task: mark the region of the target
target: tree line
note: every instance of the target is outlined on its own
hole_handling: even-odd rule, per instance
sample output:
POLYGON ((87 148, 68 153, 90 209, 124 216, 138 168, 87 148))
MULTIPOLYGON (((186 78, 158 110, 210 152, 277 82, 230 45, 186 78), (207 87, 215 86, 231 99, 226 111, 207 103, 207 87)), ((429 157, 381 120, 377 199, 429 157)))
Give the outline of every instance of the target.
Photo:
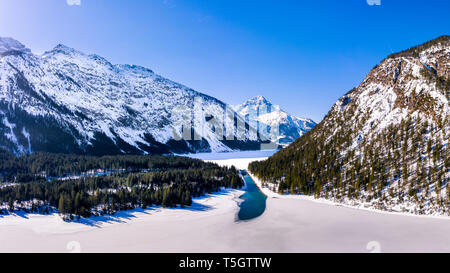
POLYGON ((113 170, 124 169, 130 171, 180 169, 197 168, 209 165, 197 159, 187 159, 182 157, 172 156, 153 156, 129 155, 105 156, 101 157, 78 155, 63 154, 39 153, 26 154, 18 156, 0 148, 0 182, 30 182, 44 179, 50 177, 64 177, 69 175, 80 174, 92 170, 100 169, 103 170, 113 170))
POLYGON ((265 183, 275 186, 279 193, 303 194, 339 200, 359 200, 365 202, 377 201, 381 209, 394 200, 399 203, 407 201, 417 204, 418 209, 417 213, 422 213, 426 203, 439 212, 450 213, 450 158, 448 144, 449 116, 437 116, 433 122, 419 117, 404 119, 398 124, 392 124, 376 133, 371 133, 367 138, 358 138, 358 133, 362 130, 365 117, 351 127, 345 120, 351 120, 353 114, 350 110, 342 118, 331 112, 326 120, 334 122, 333 127, 324 122, 288 147, 265 161, 251 163, 248 169, 265 183), (359 143, 357 147, 353 146, 356 139, 359 143))
MULTIPOLYGON (((60 175, 73 170, 84 171, 90 168, 105 167, 106 162, 110 163, 109 167, 120 168, 155 168, 155 171, 147 172, 118 173, 100 177, 83 177, 73 180, 44 180, 21 182, 10 186, 0 187, 0 203, 2 207, 0 213, 6 214, 16 210, 23 210, 29 212, 46 214, 57 210, 63 215, 71 219, 96 215, 113 214, 118 211, 139 208, 146 208, 154 205, 163 207, 190 206, 192 202, 192 198, 219 191, 222 187, 229 188, 240 188, 244 185, 235 168, 221 167, 215 164, 203 162, 199 160, 172 156, 128 156, 106 157, 101 158, 65 155, 38 154, 15 159, 21 162, 33 163, 37 174, 43 170, 50 171, 49 166, 56 166, 59 159, 62 165, 60 175), (72 163, 68 158, 75 159, 72 163)), ((37 175, 31 171, 32 166, 20 165, 27 175, 37 175)), ((2 162, 2 166, 6 166, 7 162, 2 162)))

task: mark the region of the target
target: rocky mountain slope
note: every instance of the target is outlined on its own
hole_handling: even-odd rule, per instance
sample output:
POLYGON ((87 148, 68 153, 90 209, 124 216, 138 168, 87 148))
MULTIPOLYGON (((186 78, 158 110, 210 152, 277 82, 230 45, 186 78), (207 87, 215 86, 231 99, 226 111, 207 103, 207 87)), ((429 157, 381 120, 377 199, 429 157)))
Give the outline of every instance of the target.
POLYGON ((236 125, 245 123, 239 115, 233 114, 226 130, 219 131, 207 122, 211 119, 223 117, 228 106, 223 102, 166 79, 143 67, 131 65, 114 65, 98 55, 88 55, 63 45, 59 45, 42 55, 36 55, 20 43, 10 38, 0 38, 0 147, 16 153, 27 153, 37 151, 101 155, 108 154, 128 154, 173 153, 222 151, 258 149, 260 142, 257 137, 252 138, 244 131, 250 127, 246 123, 244 130, 237 130, 236 125), (182 124, 183 112, 187 116, 192 127, 190 137, 179 141, 176 136, 183 134, 182 124), (218 137, 219 134, 225 136, 227 140, 218 137))
POLYGON ((450 36, 442 36, 424 44, 390 56, 384 60, 371 71, 360 85, 343 96, 334 106, 322 122, 304 136, 266 161, 251 164, 250 170, 273 189, 285 193, 300 193, 357 206, 421 214, 450 215, 450 158, 448 149, 450 130, 450 36))
POLYGON ((253 127, 260 128, 263 126, 267 126, 267 131, 273 140, 279 144, 285 146, 291 143, 312 129, 316 124, 313 120, 309 119, 301 118, 294 116, 280 109, 279 106, 274 105, 265 98, 261 96, 256 97, 251 99, 240 105, 234 107, 235 110, 245 118, 248 123, 253 124, 253 127))

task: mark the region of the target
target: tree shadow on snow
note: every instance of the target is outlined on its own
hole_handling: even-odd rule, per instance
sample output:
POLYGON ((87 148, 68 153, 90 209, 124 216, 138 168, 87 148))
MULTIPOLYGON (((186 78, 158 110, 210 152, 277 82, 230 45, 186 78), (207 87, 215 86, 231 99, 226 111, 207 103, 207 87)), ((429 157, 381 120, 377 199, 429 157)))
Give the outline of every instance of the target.
MULTIPOLYGON (((212 193, 207 193, 203 196, 193 198, 191 206, 187 207, 183 207, 179 206, 171 208, 163 208, 160 206, 153 206, 145 209, 137 208, 132 210, 128 210, 120 211, 114 214, 108 214, 97 216, 92 216, 88 218, 82 218, 78 219, 75 216, 74 220, 66 221, 69 223, 76 223, 92 227, 100 228, 104 227, 104 224, 119 223, 126 223, 131 220, 139 218, 139 214, 151 215, 149 214, 161 212, 162 210, 183 211, 205 212, 214 209, 214 207, 208 205, 202 204, 198 202, 209 198, 228 195, 234 190, 228 189, 224 189, 220 191, 212 193)), ((17 211, 12 214, 0 214, 0 219, 6 216, 10 215, 17 216, 22 218, 29 219, 28 215, 33 215, 33 213, 29 213, 22 211, 17 211)))

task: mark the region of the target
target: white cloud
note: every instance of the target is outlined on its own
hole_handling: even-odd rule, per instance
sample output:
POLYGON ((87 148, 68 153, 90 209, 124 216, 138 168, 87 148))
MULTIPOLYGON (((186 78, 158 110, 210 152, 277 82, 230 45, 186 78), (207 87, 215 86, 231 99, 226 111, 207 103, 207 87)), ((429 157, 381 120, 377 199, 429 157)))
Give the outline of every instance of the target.
POLYGON ((81 4, 81 0, 66 0, 67 4, 71 6, 75 6, 73 5, 80 6, 81 4))

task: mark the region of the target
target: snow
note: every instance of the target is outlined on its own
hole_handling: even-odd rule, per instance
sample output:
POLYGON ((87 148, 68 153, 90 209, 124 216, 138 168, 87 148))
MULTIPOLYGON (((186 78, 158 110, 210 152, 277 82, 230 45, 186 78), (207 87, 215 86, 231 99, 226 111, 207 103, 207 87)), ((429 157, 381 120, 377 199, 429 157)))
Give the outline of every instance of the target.
POLYGON ((280 106, 274 105, 262 96, 257 96, 240 105, 233 107, 239 114, 247 119, 256 129, 259 125, 259 131, 266 134, 268 138, 280 144, 289 144, 310 130, 316 125, 315 122, 310 119, 300 118, 292 115, 280 109, 280 106))
MULTIPOLYGON (((381 212, 361 205, 350 207, 351 203, 337 204, 328 200, 296 195, 280 195, 264 187, 263 192, 268 196, 266 212, 259 218, 246 222, 236 222, 237 203, 242 191, 227 190, 194 200, 192 208, 178 209, 153 208, 123 212, 116 215, 85 219, 80 223, 66 223, 57 215, 18 215, 0 216, 0 252, 65 252, 72 242, 78 242, 83 252, 368 252, 367 247, 372 242, 378 242, 383 252, 450 252, 450 217, 411 216, 400 213, 381 212)), ((33 56, 23 45, 10 39, 0 38, 0 55, 13 50, 28 54, 26 59, 5 56, 0 59, 0 99, 9 102, 10 107, 21 107, 32 115, 53 115, 59 119, 63 118, 60 114, 41 105, 39 101, 32 100, 27 104, 20 104, 25 95, 6 85, 16 72, 8 63, 18 67, 36 90, 45 90, 47 96, 62 104, 71 110, 79 110, 97 122, 91 123, 74 119, 67 121, 80 131, 85 138, 92 139, 94 131, 101 131, 113 138, 111 128, 132 145, 141 140, 142 132, 153 132, 156 140, 166 143, 171 137, 171 123, 170 110, 177 105, 194 105, 194 96, 205 98, 205 107, 197 109, 201 112, 211 108, 213 113, 221 110, 223 105, 208 97, 183 86, 165 79, 142 67, 123 65, 112 65, 98 55, 88 55, 61 45, 41 56, 33 56), (130 116, 126 109, 115 105, 125 105, 139 113, 138 117, 121 124, 117 120, 130 116), (57 73, 70 76, 72 80, 58 78, 57 73)), ((361 131, 354 133, 362 138, 371 138, 373 121, 377 131, 399 121, 409 115, 406 109, 393 108, 397 95, 389 85, 375 81, 363 87, 361 92, 348 99, 357 104, 356 115, 362 118, 366 112, 370 114, 361 131)), ((250 162, 267 158, 277 151, 261 151, 217 153, 228 149, 215 139, 213 131, 207 128, 205 134, 215 153, 188 155, 224 166, 233 166, 245 170, 250 162)), ((415 89, 422 90, 437 100, 437 105, 442 108, 443 113, 449 113, 448 100, 431 85, 420 79, 405 82, 400 76, 398 82, 407 96, 415 89)), ((436 58, 428 53, 443 51, 438 47, 434 47, 422 54, 418 64, 405 59, 404 69, 414 76, 419 76, 421 66, 434 63, 436 58)), ((269 125, 296 119, 281 110, 262 117, 269 125)), ((1 123, 8 129, 7 137, 24 151, 14 132, 14 125, 1 112, 1 123)), ((395 76, 396 62, 389 60, 379 70, 379 78, 395 76)), ((258 105, 271 104, 261 96, 248 102, 258 105)), ((28 150, 31 150, 28 131, 23 127, 22 134, 28 141, 28 150)), ((345 107, 337 103, 333 111, 345 111, 345 107)), ((251 110, 248 104, 241 114, 246 115, 251 110)), ((255 179, 256 183, 262 188, 261 182, 255 179)), ((356 137, 353 148, 358 145, 356 137)))
MULTIPOLYGON (((411 217, 400 215, 348 208, 310 200, 299 196, 281 196, 264 189, 264 193, 268 195, 266 211, 262 216, 251 221, 240 222, 236 221, 238 197, 244 192, 235 190, 227 190, 201 198, 194 199, 193 208, 173 209, 154 208, 124 212, 111 216, 91 218, 80 223, 68 223, 61 220, 59 216, 18 215, 0 217, 0 252, 68 252, 72 250, 69 246, 76 245, 81 252, 155 252, 172 253, 189 252, 212 253, 249 252, 369 252, 374 241, 380 248, 381 252, 450 252, 450 220, 446 219, 411 217)), ((261 160, 271 154, 267 152, 250 152, 194 155, 223 165, 245 168, 252 160, 261 160)))
POLYGON ((6 53, 13 51, 26 52, 30 52, 24 45, 17 41, 11 38, 6 38, 0 37, 0 56, 1 56, 6 53))
MULTIPOLYGON (((16 125, 9 122, 9 121, 7 117, 3 117, 3 123, 9 130, 9 132, 5 133, 6 138, 10 140, 11 142, 15 144, 19 152, 24 152, 25 150, 23 146, 19 144, 17 137, 14 132, 14 130, 16 127, 16 125)), ((3 114, 1 111, 0 114, 3 114)))
MULTIPOLYGON (((212 151, 217 152, 232 151, 229 147, 225 146, 205 121, 205 117, 199 114, 204 113, 211 114, 215 117, 222 117, 227 105, 221 101, 159 76, 149 69, 132 65, 113 65, 104 58, 94 54, 86 54, 64 45, 59 45, 41 55, 34 55, 17 41, 1 38, 0 43, 0 50, 19 49, 28 54, 19 57, 12 55, 0 58, 0 100, 33 116, 43 116, 55 119, 60 122, 63 130, 69 131, 74 128, 73 136, 82 148, 93 142, 95 133, 102 133, 116 143, 116 135, 129 144, 139 149, 141 144, 153 145, 146 141, 144 135, 149 133, 157 142, 166 143, 174 138, 173 125, 177 122, 172 110, 179 106, 184 106, 190 111, 195 108, 196 118, 195 127, 198 132, 202 132, 212 151), (32 90, 22 90, 16 82, 18 73, 22 74, 32 90), (201 100, 202 105, 195 105, 196 100, 201 100)), ((18 151, 19 145, 24 146, 28 143, 12 143, 18 151)), ((240 132, 233 135, 239 139, 240 132)), ((16 126, 21 129, 21 123, 16 126)))
POLYGON ((259 151, 244 151, 238 152, 216 153, 204 153, 184 155, 185 156, 192 158, 200 159, 209 162, 215 163, 221 166, 231 167, 232 166, 240 170, 244 170, 248 168, 249 163, 256 161, 262 160, 266 159, 271 156, 277 152, 277 150, 263 150, 259 151))
POLYGON ((25 127, 23 127, 22 132, 23 136, 27 139, 28 143, 28 148, 27 152, 30 153, 32 152, 30 137, 30 135, 28 131, 27 131, 25 127))
MULTIPOLYGON (((238 209, 235 199, 244 193, 238 190, 225 190, 219 193, 205 196, 207 197, 193 199, 193 207, 187 208, 167 209, 156 207, 144 210, 140 209, 132 211, 120 212, 113 216, 107 216, 85 219, 78 223, 65 222, 56 214, 44 216, 40 215, 18 215, 0 216, 0 252, 67 252, 66 246, 70 242, 76 241, 80 243, 82 250, 89 252, 124 252, 147 251, 157 251, 159 245, 163 251, 162 246, 172 232, 175 237, 194 232, 191 228, 200 227, 202 222, 210 223, 210 216, 215 220, 219 219, 225 222, 233 223, 238 209)), ((174 240, 169 245, 183 242, 174 240)))
POLYGON ((279 150, 258 150, 256 151, 240 151, 220 153, 202 153, 183 155, 192 158, 200 159, 205 160, 223 160, 244 159, 261 158, 263 159, 271 156, 279 150))
POLYGON ((450 221, 450 217, 446 216, 438 215, 418 215, 396 211, 385 211, 376 209, 370 206, 366 206, 360 203, 350 203, 352 202, 340 203, 334 202, 333 200, 322 198, 316 198, 313 196, 302 195, 290 194, 280 194, 275 192, 267 186, 263 186, 263 182, 250 172, 249 174, 264 194, 272 198, 283 199, 292 199, 301 200, 340 207, 344 207, 357 210, 362 210, 381 214, 396 215, 408 217, 431 218, 435 219, 448 220, 450 221))
MULTIPOLYGON (((425 68, 436 70, 445 77, 449 48, 441 46, 435 46, 421 53, 420 58, 408 57, 388 58, 370 72, 361 85, 344 96, 336 103, 331 112, 332 118, 326 120, 323 127, 329 130, 327 142, 343 127, 353 132, 350 146, 341 149, 340 153, 343 159, 349 150, 355 151, 355 158, 361 157, 365 153, 360 149, 360 145, 363 141, 367 143, 376 142, 376 138, 379 132, 391 125, 399 125, 401 121, 411 119, 414 123, 419 119, 437 127, 437 118, 449 116, 450 110, 450 105, 442 90, 437 89, 436 84, 422 75, 421 70, 425 68), (431 98, 429 104, 423 107, 408 104, 412 101, 413 94, 422 96, 431 98), (338 120, 342 118, 346 119, 342 123, 338 120), (346 100, 352 102, 345 104, 346 100)), ((435 216, 448 214, 444 207, 433 204, 437 196, 434 191, 434 182, 430 184, 430 193, 426 194, 421 190, 417 195, 421 204, 408 195, 407 189, 400 189, 405 198, 389 197, 389 190, 393 189, 397 193, 397 181, 390 181, 388 186, 382 191, 389 199, 375 198, 366 201, 370 193, 360 191, 358 200, 350 200, 346 197, 338 201, 344 205, 367 209, 371 209, 383 207, 387 210, 400 212, 421 213, 435 216)), ((448 137, 445 132, 449 130, 449 124, 444 124, 444 129, 421 135, 426 139, 440 138, 444 146, 448 145, 448 137)), ((412 172, 417 166, 417 160, 408 162, 408 167, 412 172)), ((440 193, 441 197, 446 196, 445 181, 440 193)), ((430 160, 426 160, 424 167, 431 169, 430 160)), ((438 167, 443 165, 443 161, 437 163, 438 167)), ((449 177, 446 171, 443 177, 449 177)), ((408 143, 410 149, 413 143, 408 143)), ((350 163, 347 167, 352 167, 350 163)))

